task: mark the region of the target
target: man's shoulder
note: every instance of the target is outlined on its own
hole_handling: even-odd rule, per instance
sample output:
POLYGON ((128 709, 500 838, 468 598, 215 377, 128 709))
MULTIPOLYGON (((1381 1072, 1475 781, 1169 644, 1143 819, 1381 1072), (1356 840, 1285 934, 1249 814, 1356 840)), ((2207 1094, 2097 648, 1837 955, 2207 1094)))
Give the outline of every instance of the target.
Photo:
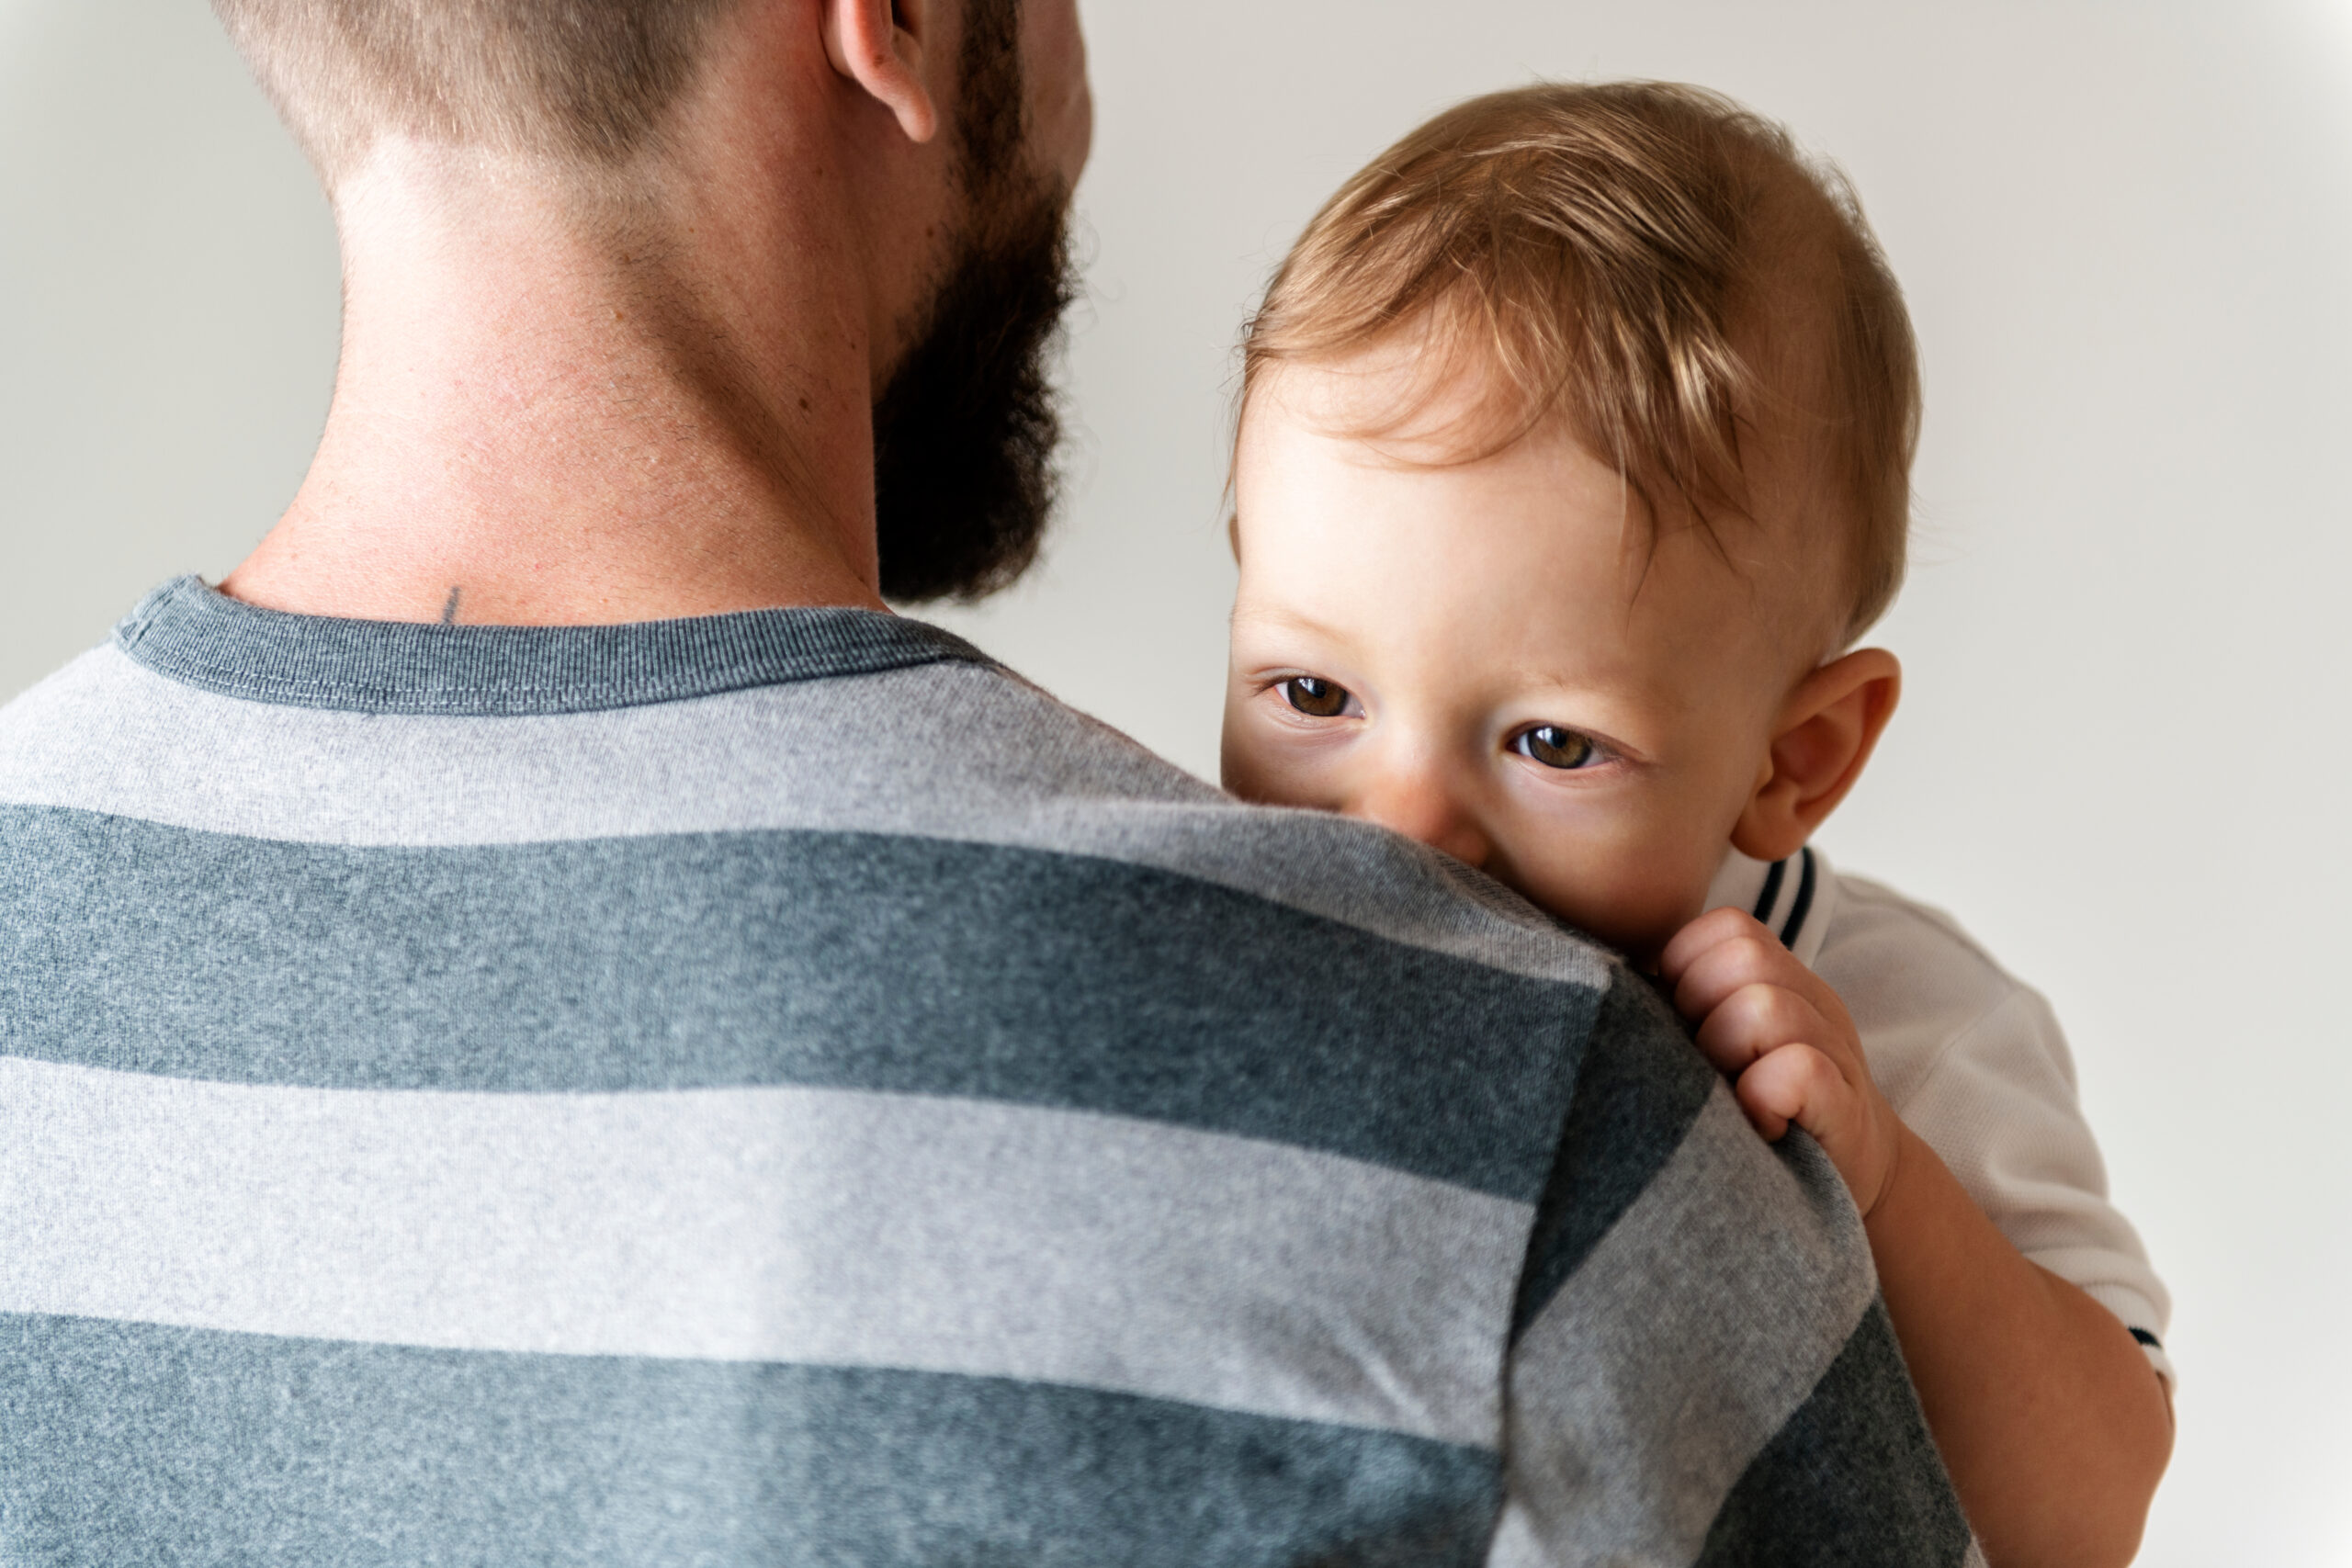
POLYGON ((1499 1194, 1532 1198, 1578 1044, 1612 980, 1600 952, 1445 858, 1362 822, 1241 806, 976 655, 891 662, 664 700, 547 712, 390 712, 206 689, 110 645, 21 699, 0 722, 0 818, 17 936, 50 954, 38 1026, 67 1050, 74 1017, 115 1016, 106 1063, 220 1077, 267 1069, 322 1086, 627 1090, 772 1078, 1038 1101, 1305 1144, 1499 1194), (200 976, 241 974, 240 1017, 200 976))
POLYGON ((115 706, 113 698, 126 662, 110 641, 81 654, 0 705, 0 789, 8 799, 24 787, 36 760, 61 759, 62 753, 77 748, 106 745, 106 736, 90 731, 92 721, 103 723, 115 706))
MULTIPOLYGON (((1334 814, 1244 804, 1179 770, 1125 736, 1002 671, 965 668, 908 673, 960 691, 964 728, 941 776, 924 785, 919 830, 1014 834, 1040 848, 1111 859, 1197 878, 1408 945, 1444 953, 1500 971, 1596 989, 1609 985, 1610 961, 1600 949, 1484 875, 1383 828, 1334 814)), ((912 736, 894 735, 883 743, 895 750, 921 743, 912 736)))
POLYGON ((1599 987, 1606 966, 1596 950, 1490 882, 1383 829, 1327 815, 1244 807, 951 639, 892 626, 891 656, 819 672, 653 701, 548 706, 554 711, 386 711, 382 705, 277 700, 190 678, 122 638, 90 652, 0 711, 0 803, 93 811, 191 829, 286 842, 422 848, 721 835, 825 833, 918 839, 1090 858, 1207 883, 1390 940, 1516 975, 1599 987))

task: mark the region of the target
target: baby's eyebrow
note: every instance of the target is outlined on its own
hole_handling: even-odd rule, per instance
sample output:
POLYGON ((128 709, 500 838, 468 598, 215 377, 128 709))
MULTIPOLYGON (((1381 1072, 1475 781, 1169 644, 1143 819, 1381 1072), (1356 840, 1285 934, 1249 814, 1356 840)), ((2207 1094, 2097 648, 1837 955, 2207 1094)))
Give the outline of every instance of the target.
POLYGON ((1330 641, 1342 642, 1349 640, 1346 633, 1309 616, 1280 605, 1253 605, 1245 601, 1236 605, 1231 617, 1235 625, 1267 625, 1305 633, 1330 641))
POLYGON ((1589 669, 1574 670, 1531 660, 1508 665, 1500 673, 1512 683, 1522 688, 1544 688, 1576 694, 1596 694, 1614 691, 1623 683, 1605 673, 1597 674, 1589 669))

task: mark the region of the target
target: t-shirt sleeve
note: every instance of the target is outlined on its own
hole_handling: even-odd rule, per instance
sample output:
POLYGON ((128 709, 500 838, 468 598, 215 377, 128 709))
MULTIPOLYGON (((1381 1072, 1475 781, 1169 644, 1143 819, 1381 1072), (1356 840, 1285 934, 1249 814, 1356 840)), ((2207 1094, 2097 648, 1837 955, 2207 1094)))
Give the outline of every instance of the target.
POLYGON ((2072 1055, 2048 1002, 1997 964, 1947 915, 1868 880, 1840 875, 1817 953, 1801 953, 1843 998, 1857 1025, 1873 1076, 1899 1115, 1939 1154, 1971 1197, 2024 1257, 2078 1286, 2117 1315, 2169 1384, 2174 1375, 2164 1347, 2170 1302, 2133 1228, 2109 1197, 2104 1163, 2078 1097, 2072 1055))
POLYGON ((2108 1308, 2132 1331, 2168 1384, 2175 1376, 2163 1345, 2170 1302, 2133 1227, 2109 1200, 2101 1153, 2079 1103, 2071 1055, 2056 1018, 2041 995, 2013 982, 2006 996, 1952 1036, 1924 1077, 1895 1105, 1899 1114, 1943 1159, 1962 1185, 2023 1257, 2079 1287, 2108 1308))
POLYGON ((1877 1290, 1860 1223, 1832 1166, 1802 1133, 1767 1146, 1647 985, 1618 970, 1586 1044, 1520 1291, 1507 1378, 1506 1508, 1487 1561, 1495 1568, 1588 1562, 1967 1563, 1974 1545, 1928 1432, 1877 1290))

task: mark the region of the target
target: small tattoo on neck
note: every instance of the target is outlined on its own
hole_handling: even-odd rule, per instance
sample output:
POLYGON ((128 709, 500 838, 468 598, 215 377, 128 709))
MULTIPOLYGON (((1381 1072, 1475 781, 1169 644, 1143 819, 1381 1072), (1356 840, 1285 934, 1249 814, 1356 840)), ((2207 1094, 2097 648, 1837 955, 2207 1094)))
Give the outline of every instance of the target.
POLYGON ((440 619, 442 625, 447 626, 456 625, 462 590, 458 586, 453 586, 444 605, 440 619))

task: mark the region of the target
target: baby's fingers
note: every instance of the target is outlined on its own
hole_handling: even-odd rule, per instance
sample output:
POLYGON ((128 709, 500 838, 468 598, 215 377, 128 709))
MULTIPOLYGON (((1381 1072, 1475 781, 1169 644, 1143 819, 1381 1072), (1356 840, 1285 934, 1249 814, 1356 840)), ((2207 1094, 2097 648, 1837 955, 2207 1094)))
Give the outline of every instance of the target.
POLYGON ((1777 1141, 1792 1122, 1810 1134, 1835 1165, 1859 1206, 1867 1213, 1883 1188, 1892 1145, 1873 1121, 1871 1097, 1846 1077, 1828 1056, 1809 1045, 1792 1043, 1759 1058, 1736 1081, 1736 1096, 1751 1122, 1767 1139, 1777 1141))
POLYGON ((1669 945, 1661 965, 1661 975, 1672 984, 1674 1006, 1687 1019, 1703 1019, 1740 988, 1759 984, 1776 985, 1795 992, 1824 1011, 1840 1007, 1832 989, 1792 954, 1781 941, 1744 911, 1726 908, 1713 911, 1685 928, 1669 945))
POLYGON ((1687 1017, 1702 1017, 1740 984, 1781 977, 1777 959, 1785 956, 1785 948, 1772 933, 1745 911, 1727 907, 1707 912, 1684 926, 1660 953, 1659 974, 1674 989, 1676 1007, 1687 1017))
POLYGON ((1694 961, 1713 948, 1752 932, 1766 932, 1760 922, 1733 906, 1710 910, 1689 921, 1668 942, 1659 955, 1659 971, 1669 982, 1678 981, 1694 961))
POLYGON ((1804 1043, 1789 1043, 1760 1057, 1736 1080, 1736 1094, 1750 1119, 1768 1139, 1778 1140, 1792 1123, 1803 1126, 1827 1147, 1826 1129, 1840 1121, 1836 1101, 1841 1097, 1851 1098, 1850 1087, 1826 1055, 1804 1043))
POLYGON ((1696 1043, 1718 1071, 1736 1077, 1760 1058, 1790 1043, 1831 1039, 1827 1022, 1807 998, 1785 987, 1769 983, 1755 983, 1742 987, 1724 997, 1706 1014, 1694 1034, 1696 1043))

